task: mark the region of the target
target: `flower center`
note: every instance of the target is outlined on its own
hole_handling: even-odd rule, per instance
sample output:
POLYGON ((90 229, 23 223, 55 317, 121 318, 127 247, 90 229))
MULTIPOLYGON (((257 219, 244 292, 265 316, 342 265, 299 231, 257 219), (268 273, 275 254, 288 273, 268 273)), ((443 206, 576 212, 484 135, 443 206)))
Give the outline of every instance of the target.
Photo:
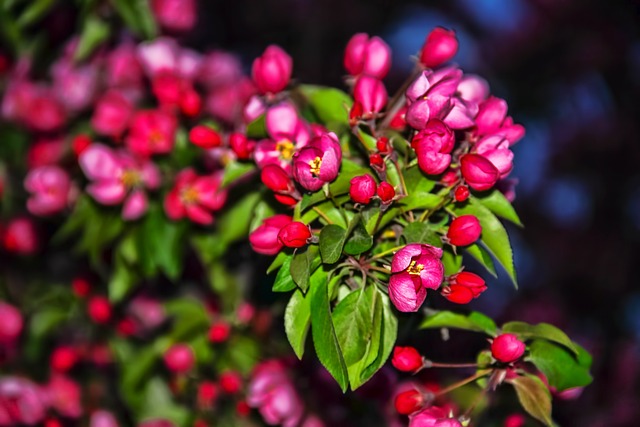
POLYGON ((419 275, 422 270, 424 269, 424 265, 420 264, 417 264, 415 260, 412 260, 406 271, 411 275, 419 275))
POLYGON ((124 171, 120 179, 123 184, 128 188, 136 187, 141 181, 140 175, 138 171, 129 169, 124 171))
POLYGON ((149 140, 152 145, 156 145, 162 142, 163 138, 163 134, 159 130, 155 129, 150 132, 149 136, 149 140))
POLYGON ((277 142, 276 144, 276 148, 279 152, 281 157, 285 160, 290 160, 293 156, 295 150, 295 146, 290 140, 285 139, 277 142))
POLYGON ((322 159, 319 157, 315 157, 309 164, 311 174, 317 177, 320 173, 320 168, 322 163, 322 159))
POLYGON ((190 186, 186 188, 180 193, 180 198, 184 204, 192 204, 196 203, 199 199, 199 193, 194 187, 190 186))

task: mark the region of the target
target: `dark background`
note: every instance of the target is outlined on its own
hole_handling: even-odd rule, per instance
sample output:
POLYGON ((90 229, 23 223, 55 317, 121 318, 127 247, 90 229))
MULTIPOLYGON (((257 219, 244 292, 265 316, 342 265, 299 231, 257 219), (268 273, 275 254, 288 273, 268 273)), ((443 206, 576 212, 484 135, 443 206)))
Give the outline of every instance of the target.
POLYGON ((638 135, 638 111, 640 76, 640 1, 535 0, 467 0, 433 1, 328 0, 246 1, 201 2, 201 18, 196 31, 185 38, 186 43, 201 48, 224 48, 241 53, 246 66, 270 43, 280 44, 294 59, 294 76, 301 81, 340 86, 343 77, 342 54, 346 42, 356 31, 381 36, 393 49, 394 67, 386 82, 392 94, 412 66, 410 56, 419 50, 427 33, 436 25, 456 29, 462 48, 455 59, 465 71, 480 74, 490 82, 493 93, 508 100, 512 116, 527 127, 527 135, 514 149, 516 155, 513 176, 519 180, 515 205, 526 228, 510 227, 521 288, 517 293, 506 280, 495 280, 474 307, 505 320, 547 321, 563 328, 594 354, 595 382, 577 400, 558 403, 555 413, 562 426, 636 426, 640 418, 639 389, 640 288, 636 285, 640 263, 640 147, 638 135))

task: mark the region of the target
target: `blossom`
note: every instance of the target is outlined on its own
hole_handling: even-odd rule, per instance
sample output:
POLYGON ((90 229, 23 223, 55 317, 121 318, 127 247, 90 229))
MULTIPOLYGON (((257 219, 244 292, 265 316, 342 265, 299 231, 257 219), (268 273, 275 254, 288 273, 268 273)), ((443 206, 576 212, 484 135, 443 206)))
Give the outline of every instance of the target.
POLYGON ((453 149, 455 141, 455 136, 453 132, 445 123, 438 119, 430 119, 422 130, 417 133, 411 141, 411 145, 416 152, 419 167, 425 173, 431 175, 436 175, 445 171, 451 163, 451 156, 450 154, 453 149))
POLYGON ((472 299, 476 298, 487 289, 485 282, 480 276, 466 271, 463 271, 448 278, 449 286, 442 289, 441 294, 450 301, 460 304, 464 304, 469 303, 472 299))
POLYGON ((45 417, 47 408, 47 395, 43 389, 31 381, 27 379, 11 376, 0 378, 0 425, 9 425, 22 424, 33 425, 42 422, 45 417))
POLYGON ((174 220, 178 220, 186 216, 192 221, 199 224, 207 225, 211 224, 214 220, 212 212, 221 209, 226 200, 227 194, 226 190, 220 189, 222 177, 220 174, 216 174, 204 176, 198 176, 193 169, 189 168, 180 172, 176 178, 175 185, 165 198, 164 207, 168 217, 174 220))
POLYGON ((169 31, 180 32, 191 30, 195 26, 197 14, 196 11, 196 0, 151 0, 150 5, 156 19, 161 26, 169 31))
POLYGON ((381 111, 387 103, 388 95, 385 87, 382 81, 370 76, 364 75, 357 80, 353 90, 354 101, 362 107, 363 113, 363 117, 370 118, 375 114, 381 111))
POLYGON ((432 406, 409 416, 409 427, 462 427, 462 424, 458 420, 449 417, 448 413, 443 408, 432 406))
POLYGON ((262 224, 249 234, 249 241, 253 249, 253 250, 261 254, 269 255, 273 255, 277 253, 282 249, 283 245, 278 238, 278 235, 281 229, 292 221, 292 217, 288 216, 289 215, 278 214, 264 220, 262 224))
POLYGON ((295 248, 306 246, 309 240, 312 236, 309 226, 297 221, 292 221, 282 227, 278 234, 278 240, 285 246, 295 248))
POLYGON ((103 135, 116 139, 121 137, 126 129, 133 114, 133 104, 120 91, 114 90, 110 90, 100 97, 95 106, 91 120, 91 124, 94 130, 103 135))
POLYGON ((491 345, 491 352, 493 357, 497 360, 504 363, 510 363, 516 361, 524 354, 526 347, 524 343, 518 339, 517 335, 506 333, 498 336, 494 339, 491 345))
POLYGON ((429 33, 421 50, 420 57, 420 61, 425 67, 433 68, 451 60, 457 52, 458 48, 458 42, 454 31, 445 29, 441 27, 437 27, 429 33))
POLYGON ((262 55, 254 60, 252 67, 252 77, 258 89, 261 93, 277 93, 283 90, 289 82, 292 72, 292 59, 283 49, 276 45, 269 45, 262 55))
POLYGON ((134 220, 143 215, 147 209, 147 200, 144 189, 156 189, 160 184, 160 174, 155 165, 149 160, 136 159, 123 150, 115 151, 106 146, 95 143, 83 151, 79 158, 80 167, 91 182, 86 191, 99 203, 107 205, 116 205, 124 202, 122 217, 126 220, 134 220))
POLYGON ((153 154, 165 154, 170 153, 174 145, 177 126, 177 119, 171 114, 161 110, 142 110, 135 113, 131 121, 129 133, 125 139, 126 146, 134 154, 147 157, 153 154))
POLYGON ((384 78, 387 74, 391 66, 391 50, 387 44, 380 38, 375 36, 370 38, 366 33, 357 33, 349 41, 345 49, 344 58, 344 64, 345 68, 351 75, 356 76, 363 74, 380 79, 384 78))
POLYGON ((338 174, 342 158, 342 153, 339 141, 335 133, 331 132, 315 138, 305 147, 295 154, 293 158, 293 175, 296 180, 301 186, 310 191, 318 191, 324 184, 335 180, 338 174))
POLYGON ((0 344, 10 343, 16 340, 19 336, 23 328, 23 318, 21 312, 15 307, 5 302, 0 301, 0 318, 3 320, 0 323, 0 344))
POLYGON ((195 363, 195 356, 193 350, 188 345, 179 343, 171 346, 163 355, 163 361, 169 370, 174 373, 185 373, 191 370, 195 363))
POLYGON ((59 212, 66 207, 69 197, 69 192, 71 188, 71 182, 67 172, 58 166, 53 165, 51 166, 44 166, 30 170, 25 179, 24 185, 26 190, 31 193, 31 197, 27 201, 27 208, 29 212, 35 215, 48 215, 59 212))
POLYGON ((357 203, 364 204, 368 204, 376 194, 377 189, 377 185, 373 177, 369 174, 366 174, 354 177, 350 181, 350 188, 349 193, 352 200, 357 203))
POLYGON ((424 365, 424 359, 414 347, 406 346, 408 347, 395 346, 392 359, 392 365, 397 369, 404 372, 415 372, 421 369, 424 365))
POLYGON ((405 312, 417 311, 426 297, 426 289, 437 289, 443 281, 444 267, 440 259, 442 255, 442 249, 424 244, 409 244, 397 252, 393 257, 391 269, 391 276, 389 284, 389 297, 398 310, 405 312))
POLYGON ((473 215, 463 215, 453 219, 447 232, 447 237, 452 245, 457 246, 467 246, 478 240, 482 232, 482 228, 478 219, 473 215))

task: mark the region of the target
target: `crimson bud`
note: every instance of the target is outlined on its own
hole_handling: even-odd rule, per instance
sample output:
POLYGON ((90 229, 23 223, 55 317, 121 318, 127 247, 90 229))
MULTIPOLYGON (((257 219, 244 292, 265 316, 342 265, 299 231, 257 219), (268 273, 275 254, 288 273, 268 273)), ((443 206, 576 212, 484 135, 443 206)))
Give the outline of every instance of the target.
POLYGON ((377 190, 377 194, 380 199, 383 203, 387 204, 391 202, 395 196, 395 190, 393 186, 387 182, 383 180, 380 184, 377 190))
POLYGON ((173 344, 164 354, 163 359, 166 366, 169 370, 175 373, 184 373, 191 370, 195 362, 195 356, 192 349, 187 344, 173 344))
POLYGON ((469 186, 473 189, 479 191, 484 191, 493 187, 500 177, 500 172, 494 165, 494 164, 485 157, 477 154, 466 154, 460 158, 461 172, 463 177, 469 186))
POLYGON ((79 356, 77 352, 73 347, 65 346, 61 346, 56 348, 53 352, 51 356, 51 366, 53 370, 60 372, 67 372, 78 362, 79 356))
POLYGON ((214 148, 220 146, 222 141, 220 135, 213 129, 207 126, 203 125, 197 125, 190 130, 189 135, 189 140, 195 145, 202 148, 207 149, 214 148))
POLYGON ((462 202, 468 199, 468 198, 470 194, 469 188, 463 185, 460 185, 455 188, 454 193, 454 197, 457 202, 462 202))
POLYGON ((111 318, 112 311, 110 302, 106 297, 100 296, 94 296, 89 300, 87 308, 88 314, 92 321, 97 324, 104 324, 108 323, 111 318))
POLYGON ((381 111, 387 103, 388 94, 384 85, 381 81, 373 77, 363 75, 357 79, 353 92, 354 100, 362 105, 363 115, 368 118, 381 111))
POLYGON ((308 226, 300 222, 293 221, 283 227, 278 234, 278 240, 285 246, 293 248, 297 248, 305 246, 308 242, 308 241, 312 236, 308 226))
POLYGON ((350 184, 350 188, 349 192, 352 200, 357 203, 364 204, 368 204, 373 196, 376 195, 377 185, 373 177, 368 174, 364 174, 366 175, 357 176, 351 179, 350 184))
POLYGON ((232 133, 229 137, 229 145, 236 155, 240 160, 246 160, 250 158, 252 153, 255 146, 255 142, 247 138, 245 134, 239 133, 232 133))
POLYGON ((3 319, 0 323, 0 344, 14 341, 20 334, 23 328, 23 318, 21 312, 15 307, 0 300, 0 319, 3 319))
POLYGON ((281 167, 274 164, 269 164, 262 169, 261 176, 261 180, 265 185, 266 187, 275 192, 284 193, 291 192, 294 188, 293 183, 290 177, 281 167))
POLYGON ((479 275, 464 271, 450 277, 449 280, 450 286, 442 289, 442 295, 450 301, 460 304, 467 304, 473 299, 478 297, 483 292, 487 289, 485 282, 479 275))
POLYGON ((419 410, 423 407, 425 403, 423 394, 419 390, 413 389, 398 394, 395 399, 394 404, 396 411, 400 414, 405 415, 409 415, 419 410))
POLYGON ((242 379, 239 373, 234 371, 228 371, 221 374, 219 379, 219 383, 222 391, 228 394, 235 394, 241 390, 242 384, 242 379))
POLYGON ((391 151, 391 146, 390 146, 388 138, 384 137, 380 137, 376 142, 376 147, 378 151, 382 154, 389 154, 391 151))
POLYGON ((437 27, 428 35, 422 48, 420 56, 420 61, 425 67, 434 68, 452 59, 458 51, 458 43, 454 31, 445 29, 441 27, 437 27))
POLYGON ((404 372, 410 372, 415 373, 423 367, 424 363, 423 357, 420 354, 414 347, 406 346, 407 347, 396 346, 394 349, 394 353, 392 359, 392 365, 397 369, 404 372))
POLYGON ((447 235, 450 243, 455 246, 466 246, 471 244, 478 240, 482 232, 482 228, 477 218, 473 215, 463 215, 456 218, 451 222, 447 235))
POLYGON ((510 363, 516 361, 524 354, 526 346, 523 342, 518 339, 516 335, 508 333, 500 335, 493 340, 491 347, 492 356, 497 360, 504 363, 510 363))
POLYGON ((228 339, 231 329, 230 325, 226 322, 222 321, 218 321, 211 326, 208 334, 209 340, 213 343, 220 343, 224 342, 228 339))
POLYGON ((274 45, 269 45, 262 56, 255 59, 252 66, 252 77, 258 89, 262 93, 276 93, 281 91, 288 85, 292 71, 292 59, 287 53, 278 46, 274 45))
POLYGON ((188 117, 194 117, 201 113, 202 107, 202 99, 200 95, 193 89, 187 89, 182 95, 180 102, 180 107, 183 114, 188 117))

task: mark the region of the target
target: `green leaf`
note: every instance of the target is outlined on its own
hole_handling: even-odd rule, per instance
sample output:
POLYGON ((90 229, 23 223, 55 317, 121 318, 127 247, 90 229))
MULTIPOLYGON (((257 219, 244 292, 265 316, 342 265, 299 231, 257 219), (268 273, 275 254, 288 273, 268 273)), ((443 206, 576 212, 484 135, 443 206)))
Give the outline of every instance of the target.
POLYGON ((334 88, 311 85, 301 85, 297 88, 302 92, 309 102, 315 113, 324 124, 337 123, 349 126, 349 114, 348 112, 354 102, 349 95, 340 90, 334 88))
POLYGON ((492 276, 497 277, 497 275, 493 261, 490 254, 482 247, 474 243, 465 248, 465 251, 480 263, 492 276))
POLYGON ((144 392, 144 402, 141 411, 137 414, 137 422, 139 423, 145 420, 152 419, 166 419, 178 426, 187 426, 190 415, 190 411, 186 407, 176 404, 173 399, 171 391, 165 382, 159 377, 154 377, 148 382, 144 392))
POLYGON ((585 386, 591 383, 592 378, 589 372, 590 363, 586 365, 581 364, 578 359, 563 347, 557 345, 546 340, 536 339, 529 344, 529 354, 528 358, 547 378, 550 385, 561 391, 572 388, 585 386))
POLYGON ((355 364, 364 356, 368 343, 371 338, 371 332, 373 312, 372 307, 373 301, 373 287, 370 286, 362 290, 353 291, 337 304, 333 312, 333 322, 335 326, 336 335, 341 348, 345 363, 349 366, 355 364))
POLYGON ((449 276, 455 274, 459 272, 462 266, 462 256, 459 254, 454 254, 449 246, 445 246, 443 249, 443 253, 442 260, 445 270, 445 275, 449 276))
POLYGON ((531 325, 527 323, 518 321, 505 323, 502 327, 502 332, 512 333, 518 335, 520 339, 524 340, 533 339, 545 339, 565 346, 577 355, 577 348, 568 336, 563 331, 552 325, 547 323, 540 323, 536 325, 531 325))
POLYGON ((110 29, 107 23, 102 20, 98 17, 92 15, 85 20, 75 53, 74 59, 78 61, 86 59, 97 47, 107 40, 110 34, 110 29))
POLYGON ((314 245, 308 245, 307 247, 297 252, 294 256, 290 264, 290 269, 291 277, 295 283, 305 294, 308 288, 310 275, 320 266, 321 262, 320 257, 318 257, 318 248, 314 245))
POLYGON ((116 255, 115 260, 113 273, 109 281, 108 288, 109 297, 110 301, 116 303, 120 301, 132 290, 139 279, 135 273, 125 262, 120 255, 116 255))
MULTIPOLYGON (((390 303, 388 296, 378 291, 376 299, 378 300, 374 313, 374 328, 372 338, 372 344, 367 351, 364 364, 365 368, 361 372, 360 379, 361 383, 368 381, 386 362, 393 349, 396 342, 398 326, 398 322, 390 303), (381 313, 379 308, 377 307, 381 307, 381 313)), ((352 381, 352 388, 355 386, 352 381)))
POLYGON ((438 247, 442 247, 442 242, 438 236, 428 223, 420 222, 414 222, 409 224, 404 228, 403 235, 407 244, 412 243, 423 243, 432 245, 438 247))
POLYGON ((57 0, 32 0, 29 5, 19 17, 17 20, 17 24, 21 27, 25 27, 30 25, 36 22, 40 19, 44 17, 52 8, 55 4, 57 0))
POLYGON ((272 289, 273 292, 288 292, 296 288, 296 284, 293 279, 290 272, 293 255, 288 255, 284 260, 282 265, 278 271, 272 289))
POLYGON ((286 258, 290 256, 291 255, 284 252, 279 252, 275 259, 273 261, 268 268, 266 272, 266 274, 270 274, 271 273, 275 270, 280 268, 283 264, 285 262, 286 258))
POLYGON ((499 190, 495 190, 495 189, 479 197, 476 197, 483 205, 496 215, 508 220, 519 226, 523 226, 515 210, 511 204, 499 190))
POLYGON ((482 227, 481 241, 502 266, 508 274, 515 286, 517 287, 517 281, 513 258, 513 254, 507 233, 500 221, 494 214, 479 202, 474 199, 470 199, 466 205, 453 207, 456 215, 462 215, 469 214, 477 217, 482 227))
POLYGON ((252 173, 256 170, 256 166, 252 163, 235 161, 231 161, 226 164, 222 181, 221 187, 224 188, 246 176, 252 173))
POLYGON ((373 237, 367 233, 367 231, 360 217, 355 224, 350 235, 347 239, 344 246, 344 253, 351 255, 358 255, 369 250, 373 245, 373 237))
POLYGON ((551 396, 549 391, 542 381, 536 377, 528 374, 525 376, 520 376, 510 381, 514 387, 519 401, 522 406, 530 415, 543 423, 547 426, 553 426, 553 422, 551 416, 551 396))
POLYGON ((267 136, 266 125, 266 118, 264 114, 263 114, 248 124, 247 128, 246 133, 248 137, 256 139, 263 138, 267 136))
POLYGON ((420 329, 437 328, 452 328, 482 332, 494 337, 497 333, 497 327, 494 321, 490 318, 481 313, 473 311, 467 315, 456 313, 449 311, 440 311, 428 317, 420 324, 420 329))
POLYGON ((327 280, 319 280, 314 282, 310 288, 312 329, 312 334, 314 345, 318 358, 323 365, 338 383, 344 393, 348 386, 348 371, 339 345, 331 315, 330 302, 328 292, 328 285, 327 280))
POLYGON ((304 352, 305 342, 311 322, 310 297, 305 295, 298 289, 293 293, 289 302, 286 308, 284 316, 285 330, 288 340, 298 359, 302 359, 304 352))
POLYGON ((322 229, 319 238, 319 248, 323 263, 328 264, 332 264, 336 262, 340 259, 347 235, 347 230, 335 224, 329 224, 322 229))
POLYGON ((112 0, 111 3, 117 12, 121 17, 129 29, 136 33, 137 35, 146 39, 151 39, 155 37, 157 33, 157 26, 149 5, 149 0, 112 0))
POLYGON ((435 186, 436 181, 428 177, 416 166, 407 168, 404 173, 405 184, 407 189, 408 194, 411 195, 414 193, 427 194, 431 192, 435 186))

